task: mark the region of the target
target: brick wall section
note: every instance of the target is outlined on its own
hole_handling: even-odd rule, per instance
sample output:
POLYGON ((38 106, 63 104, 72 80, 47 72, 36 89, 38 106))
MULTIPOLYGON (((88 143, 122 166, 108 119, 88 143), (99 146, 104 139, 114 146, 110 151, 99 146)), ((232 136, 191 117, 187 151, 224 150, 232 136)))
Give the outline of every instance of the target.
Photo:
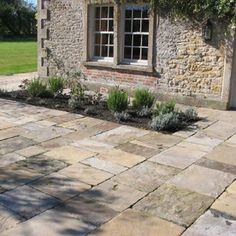
POLYGON ((49 70, 49 75, 64 75, 68 72, 77 72, 81 70, 88 76, 88 80, 92 83, 99 83, 103 85, 118 85, 130 88, 141 86, 146 86, 158 93, 181 96, 191 97, 217 101, 221 101, 222 88, 224 71, 225 50, 224 45, 225 36, 220 25, 214 25, 214 36, 212 42, 206 44, 202 39, 202 34, 201 27, 194 27, 190 22, 184 21, 171 21, 170 19, 160 18, 156 27, 154 54, 154 66, 157 73, 151 74, 117 70, 111 69, 104 69, 86 68, 82 66, 85 56, 86 49, 85 47, 86 31, 85 27, 84 16, 86 9, 86 3, 82 0, 52 0, 48 2, 48 7, 50 14, 50 18, 46 21, 46 25, 49 31, 49 38, 45 42, 45 46, 48 51, 48 56, 46 64, 49 70))

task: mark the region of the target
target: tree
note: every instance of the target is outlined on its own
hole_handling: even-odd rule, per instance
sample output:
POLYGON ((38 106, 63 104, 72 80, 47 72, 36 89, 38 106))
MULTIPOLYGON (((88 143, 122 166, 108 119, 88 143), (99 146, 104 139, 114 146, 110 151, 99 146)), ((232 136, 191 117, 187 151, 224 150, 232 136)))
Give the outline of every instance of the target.
POLYGON ((20 36, 21 35, 31 35, 36 34, 36 20, 35 16, 36 12, 36 8, 31 4, 29 4, 24 0, 0 0, 0 34, 5 35, 7 34, 20 36))

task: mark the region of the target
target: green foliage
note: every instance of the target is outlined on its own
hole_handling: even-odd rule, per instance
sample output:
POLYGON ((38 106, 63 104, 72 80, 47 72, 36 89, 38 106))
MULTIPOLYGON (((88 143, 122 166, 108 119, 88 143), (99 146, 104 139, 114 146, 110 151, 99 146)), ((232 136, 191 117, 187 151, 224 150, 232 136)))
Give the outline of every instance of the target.
POLYGON ((130 114, 124 111, 120 112, 115 112, 114 114, 114 118, 115 116, 116 120, 120 122, 121 121, 125 121, 123 122, 130 120, 131 118, 130 114))
POLYGON ((183 112, 179 112, 180 118, 180 119, 185 121, 186 122, 190 122, 197 121, 199 119, 198 114, 195 109, 194 109, 190 107, 188 108, 183 112))
POLYGON ((48 96, 47 86, 42 80, 38 79, 35 79, 28 83, 27 88, 26 88, 28 93, 30 97, 41 97, 48 96))
POLYGON ((175 101, 172 101, 168 102, 163 102, 156 104, 156 107, 153 112, 154 116, 158 116, 162 114, 165 114, 170 113, 175 111, 175 107, 176 105, 175 101))
POLYGON ((53 96, 57 96, 57 95, 62 93, 64 88, 64 79, 60 77, 50 77, 48 80, 48 88, 51 93, 55 95, 53 96))
POLYGON ((155 99, 154 95, 148 90, 146 89, 138 89, 135 91, 135 95, 133 103, 133 107, 136 109, 140 110, 145 107, 149 107, 148 108, 152 107, 153 104, 155 99))
POLYGON ((110 111, 115 112, 121 113, 121 112, 126 110, 128 106, 128 95, 125 91, 118 89, 120 88, 115 88, 117 89, 112 90, 109 94, 107 102, 108 108, 110 111))

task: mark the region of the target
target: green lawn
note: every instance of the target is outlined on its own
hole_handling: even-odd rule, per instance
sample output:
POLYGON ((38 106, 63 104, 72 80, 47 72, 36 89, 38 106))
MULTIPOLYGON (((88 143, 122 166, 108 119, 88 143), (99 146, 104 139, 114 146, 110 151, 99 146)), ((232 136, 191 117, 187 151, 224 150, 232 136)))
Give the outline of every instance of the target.
POLYGON ((0 40, 0 75, 8 75, 17 73, 32 72, 37 70, 37 42, 33 41, 11 41, 7 42, 5 41, 1 42, 0 40))

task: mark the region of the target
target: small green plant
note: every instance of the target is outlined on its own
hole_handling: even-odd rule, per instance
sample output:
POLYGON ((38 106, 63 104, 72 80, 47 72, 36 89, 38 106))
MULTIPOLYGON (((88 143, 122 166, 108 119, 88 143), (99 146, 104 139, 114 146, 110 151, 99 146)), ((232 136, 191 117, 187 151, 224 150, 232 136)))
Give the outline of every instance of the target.
POLYGON ((154 102, 155 98, 154 96, 149 90, 145 89, 137 89, 135 92, 135 94, 133 103, 133 107, 136 109, 140 110, 145 107, 151 108, 154 102))
POLYGON ((154 109, 154 113, 153 111, 154 116, 158 116, 162 114, 165 114, 170 113, 175 111, 175 107, 176 105, 175 101, 172 101, 168 102, 163 102, 156 104, 156 108, 154 109))
POLYGON ((30 97, 41 97, 48 96, 47 86, 42 80, 38 78, 39 79, 34 79, 28 83, 26 89, 30 97))
POLYGON ((108 108, 110 111, 115 112, 121 113, 121 112, 126 110, 128 106, 128 95, 125 91, 118 89, 120 88, 116 88, 110 92, 108 98, 107 102, 108 108))
POLYGON ((55 95, 53 96, 56 96, 62 93, 64 88, 64 79, 60 77, 50 77, 48 80, 48 88, 51 93, 55 95))

